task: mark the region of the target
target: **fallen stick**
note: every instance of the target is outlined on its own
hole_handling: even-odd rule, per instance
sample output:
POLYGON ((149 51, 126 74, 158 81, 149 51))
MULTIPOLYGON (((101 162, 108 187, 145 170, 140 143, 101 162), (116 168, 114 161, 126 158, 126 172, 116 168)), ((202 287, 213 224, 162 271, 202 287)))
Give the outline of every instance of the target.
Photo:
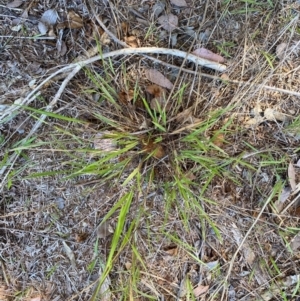
MULTIPOLYGON (((71 70, 80 66, 78 70, 74 75, 83 67, 97 61, 116 56, 124 55, 143 54, 160 54, 171 55, 179 57, 184 58, 198 65, 217 70, 222 72, 226 70, 226 66, 218 63, 207 60, 186 52, 174 49, 151 47, 142 47, 140 48, 127 48, 101 54, 78 62, 72 63, 58 70, 49 76, 44 80, 32 91, 22 100, 16 105, 21 106, 28 106, 36 97, 39 90, 48 82, 53 78, 60 74, 66 73, 71 71, 71 70)), ((1 118, 2 120, 6 117, 18 110, 18 107, 14 109, 10 109, 2 114, 1 118)), ((152 59, 150 56, 148 58, 152 59)))

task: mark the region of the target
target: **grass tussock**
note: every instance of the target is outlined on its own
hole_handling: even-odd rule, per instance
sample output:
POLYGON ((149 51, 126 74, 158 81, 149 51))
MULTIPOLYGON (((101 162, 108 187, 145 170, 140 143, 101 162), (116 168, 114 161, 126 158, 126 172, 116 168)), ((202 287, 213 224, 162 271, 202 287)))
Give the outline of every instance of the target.
MULTIPOLYGON (((296 300, 299 296, 298 248, 299 232, 299 103, 298 97, 278 90, 298 91, 299 74, 297 48, 299 37, 299 23, 294 14, 295 5, 270 1, 229 1, 217 3, 189 1, 188 8, 181 8, 167 2, 167 10, 179 16, 180 22, 174 36, 158 26, 149 4, 144 3, 140 10, 144 21, 135 17, 140 13, 136 4, 129 1, 124 5, 118 1, 103 8, 112 16, 120 38, 147 46, 174 47, 187 51, 199 44, 225 57, 228 70, 223 75, 167 55, 158 56, 167 66, 142 55, 110 58, 85 67, 70 83, 52 112, 45 111, 45 107, 59 82, 50 84, 31 106, 22 106, 21 114, 2 123, 0 136, 1 152, 0 170, 2 175, 0 213, 1 256, 0 293, 1 300, 99 300, 296 300), (172 84, 171 88, 154 84, 144 75, 151 69, 159 70, 172 84), (41 128, 28 139, 23 136, 43 114, 47 116, 41 128), (277 45, 287 43, 284 55, 278 54, 277 45)), ((104 43, 103 36, 93 42, 100 54, 114 49, 113 43, 104 43)))

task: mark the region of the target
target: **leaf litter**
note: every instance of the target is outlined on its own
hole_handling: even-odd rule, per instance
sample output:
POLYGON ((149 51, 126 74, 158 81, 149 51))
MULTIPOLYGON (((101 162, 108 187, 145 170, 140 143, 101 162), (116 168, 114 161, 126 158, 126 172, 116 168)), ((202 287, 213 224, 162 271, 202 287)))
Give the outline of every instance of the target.
POLYGON ((178 17, 176 15, 170 14, 166 14, 168 15, 163 15, 158 18, 157 21, 161 26, 164 29, 170 32, 174 30, 178 27, 178 17))

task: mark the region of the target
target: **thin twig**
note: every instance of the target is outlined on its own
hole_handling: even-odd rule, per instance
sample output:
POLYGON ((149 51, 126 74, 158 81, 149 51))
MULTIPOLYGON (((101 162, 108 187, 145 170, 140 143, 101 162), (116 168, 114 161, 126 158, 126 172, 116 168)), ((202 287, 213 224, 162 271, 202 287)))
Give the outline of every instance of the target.
POLYGON ((38 40, 52 40, 56 39, 56 37, 40 36, 35 37, 31 37, 17 36, 8 35, 6 36, 0 36, 0 38, 7 38, 22 39, 38 40))
POLYGON ((251 86, 264 89, 283 93, 295 96, 300 97, 300 92, 279 88, 262 84, 254 84, 250 81, 243 81, 228 79, 225 80, 218 76, 213 75, 200 72, 198 72, 178 66, 168 63, 165 62, 161 60, 150 56, 144 55, 144 57, 145 57, 166 66, 170 68, 180 69, 185 72, 197 76, 201 76, 212 79, 235 84, 251 86))

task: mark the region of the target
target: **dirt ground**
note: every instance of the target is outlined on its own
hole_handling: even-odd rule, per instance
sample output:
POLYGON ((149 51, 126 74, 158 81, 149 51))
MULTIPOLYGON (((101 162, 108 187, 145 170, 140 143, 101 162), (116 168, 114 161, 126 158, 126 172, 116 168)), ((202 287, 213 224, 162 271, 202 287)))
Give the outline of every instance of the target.
POLYGON ((263 300, 300 300, 300 193, 300 5, 300 1, 164 0, 139 1, 77 0, 41 1, 1 0, 0 5, 0 217, 0 300, 136 300, 263 300), (203 58, 206 53, 211 65, 199 64, 186 54, 196 51, 203 58))

